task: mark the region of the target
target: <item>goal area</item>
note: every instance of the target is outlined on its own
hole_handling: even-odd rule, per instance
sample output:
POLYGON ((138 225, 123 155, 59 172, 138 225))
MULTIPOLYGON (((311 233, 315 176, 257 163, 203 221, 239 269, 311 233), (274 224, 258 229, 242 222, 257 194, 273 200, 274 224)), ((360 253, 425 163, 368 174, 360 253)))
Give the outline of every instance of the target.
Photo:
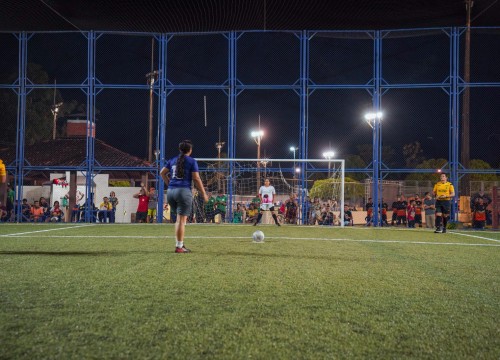
MULTIPOLYGON (((248 209, 253 202, 255 204, 259 189, 267 178, 276 191, 276 196, 274 200, 275 209, 287 223, 301 224, 324 223, 315 219, 316 215, 320 216, 317 205, 310 206, 316 198, 320 205, 322 213, 327 208, 335 215, 332 225, 343 226, 344 210, 345 165, 344 159, 310 159, 306 160, 292 159, 255 159, 197 158, 201 179, 210 196, 225 195, 227 199, 225 222, 237 222, 234 215, 238 212, 238 206, 248 209), (292 218, 286 218, 293 212, 287 213, 286 209, 295 199, 296 205, 295 210, 297 215, 292 218)), ((206 217, 204 205, 195 202, 195 209, 198 213, 198 218, 206 217)))

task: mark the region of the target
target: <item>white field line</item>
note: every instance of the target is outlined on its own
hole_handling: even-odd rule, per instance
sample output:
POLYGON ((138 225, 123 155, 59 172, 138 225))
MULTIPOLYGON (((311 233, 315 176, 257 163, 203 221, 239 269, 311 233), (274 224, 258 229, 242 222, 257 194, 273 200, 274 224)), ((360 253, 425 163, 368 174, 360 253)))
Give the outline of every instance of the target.
MULTIPOLYGON (((464 243, 442 242, 409 241, 401 240, 391 240, 369 239, 358 239, 336 238, 299 237, 291 238, 293 237, 266 237, 266 239, 289 240, 329 241, 346 242, 384 243, 410 244, 425 245, 445 245, 468 246, 491 247, 500 247, 500 244, 486 244, 464 243)), ((103 235, 51 235, 50 238, 70 238, 74 239, 81 238, 97 238, 101 239, 106 238, 151 239, 174 239, 174 236, 137 236, 103 235)), ((184 239, 240 239, 251 240, 248 236, 243 237, 227 236, 188 236, 184 239)), ((27 236, 20 234, 16 235, 10 235, 11 237, 22 238, 31 238, 31 236, 27 236)), ((493 239, 483 238, 487 240, 491 240, 493 239)))
POLYGON ((83 225, 73 226, 68 226, 57 228, 41 230, 37 230, 33 231, 18 233, 0 235, 0 237, 25 237, 23 236, 18 236, 20 235, 24 235, 37 233, 53 231, 64 230, 78 228, 91 226, 95 226, 92 224, 87 224, 83 225))
POLYGON ((475 235, 462 233, 458 232, 451 232, 454 234, 469 237, 481 239, 490 241, 499 242, 500 244, 500 240, 492 239, 487 237, 475 235))

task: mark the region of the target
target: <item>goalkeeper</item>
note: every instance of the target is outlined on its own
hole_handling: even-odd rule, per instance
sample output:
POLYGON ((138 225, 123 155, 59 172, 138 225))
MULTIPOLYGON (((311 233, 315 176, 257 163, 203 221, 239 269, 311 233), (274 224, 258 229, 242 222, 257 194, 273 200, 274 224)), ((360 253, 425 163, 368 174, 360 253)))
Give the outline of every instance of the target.
POLYGON ((275 189, 270 183, 270 181, 267 177, 264 182, 264 185, 260 187, 259 192, 259 196, 261 204, 260 205, 260 211, 254 226, 258 224, 262 217, 264 211, 271 211, 272 216, 277 226, 281 226, 278 221, 276 214, 274 212, 274 204, 273 200, 276 193, 275 189))

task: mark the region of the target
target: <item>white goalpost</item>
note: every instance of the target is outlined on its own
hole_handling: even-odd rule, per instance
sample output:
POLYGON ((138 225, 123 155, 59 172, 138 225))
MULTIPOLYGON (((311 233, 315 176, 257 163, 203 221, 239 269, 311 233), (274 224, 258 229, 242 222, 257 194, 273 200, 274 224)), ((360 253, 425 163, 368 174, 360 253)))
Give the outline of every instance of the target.
MULTIPOLYGON (((326 206, 335 214, 335 223, 330 225, 344 226, 344 215, 345 161, 341 159, 272 159, 266 158, 258 159, 236 158, 196 158, 200 169, 200 175, 207 191, 215 197, 219 192, 227 195, 226 222, 231 221, 232 215, 236 209, 238 204, 248 206, 258 194, 259 187, 264 184, 264 179, 268 178, 276 190, 275 209, 279 209, 292 195, 297 199, 298 207, 297 224, 308 224, 312 221, 322 223, 321 219, 317 219, 316 209, 309 205, 317 197, 323 211, 326 206)), ((199 202, 197 210, 199 219, 204 217, 202 206, 199 202)))

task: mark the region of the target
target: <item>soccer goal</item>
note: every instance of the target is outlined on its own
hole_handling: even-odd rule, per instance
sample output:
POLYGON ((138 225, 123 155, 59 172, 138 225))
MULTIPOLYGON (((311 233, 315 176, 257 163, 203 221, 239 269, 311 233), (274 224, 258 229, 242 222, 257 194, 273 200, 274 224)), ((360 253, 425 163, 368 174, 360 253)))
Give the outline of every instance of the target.
MULTIPOLYGON (((215 197, 219 194, 225 194, 227 199, 226 222, 234 222, 234 215, 238 209, 238 203, 248 209, 258 196, 259 189, 267 178, 276 191, 276 197, 273 201, 278 212, 280 220, 286 223, 307 224, 338 225, 343 227, 344 194, 345 161, 341 159, 311 159, 307 160, 289 159, 253 159, 197 158, 201 178, 208 192, 215 197), (329 209, 334 215, 332 219, 325 220, 320 217, 329 209), (296 201, 296 206, 290 203, 296 201), (314 198, 318 199, 315 205, 314 198)), ((199 218, 206 217, 201 207, 205 205, 200 202, 197 208, 199 218)))

